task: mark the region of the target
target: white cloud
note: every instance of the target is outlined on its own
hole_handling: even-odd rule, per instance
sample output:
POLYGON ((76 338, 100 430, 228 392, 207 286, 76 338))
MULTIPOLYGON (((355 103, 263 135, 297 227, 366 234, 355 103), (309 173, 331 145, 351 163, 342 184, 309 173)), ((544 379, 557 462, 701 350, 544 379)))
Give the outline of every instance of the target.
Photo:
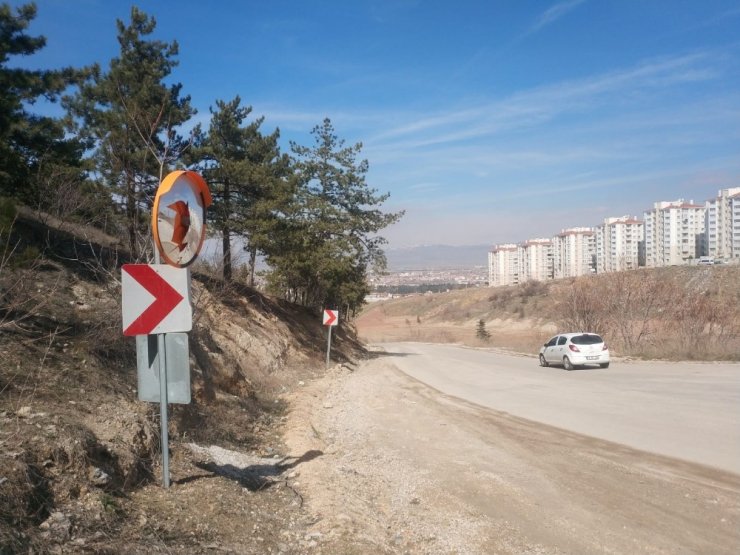
POLYGON ((719 70, 711 67, 711 60, 706 52, 651 60, 630 68, 527 90, 501 100, 448 112, 429 115, 419 114, 415 120, 381 132, 368 140, 368 144, 376 142, 387 143, 388 139, 407 137, 395 143, 395 147, 403 149, 425 148, 435 144, 459 142, 474 138, 542 124, 562 114, 584 112, 623 94, 663 89, 686 83, 711 80, 719 76, 719 70))
POLYGON ((536 33, 543 28, 553 23, 584 2, 586 0, 566 0, 556 4, 540 14, 530 28, 528 34, 536 33))

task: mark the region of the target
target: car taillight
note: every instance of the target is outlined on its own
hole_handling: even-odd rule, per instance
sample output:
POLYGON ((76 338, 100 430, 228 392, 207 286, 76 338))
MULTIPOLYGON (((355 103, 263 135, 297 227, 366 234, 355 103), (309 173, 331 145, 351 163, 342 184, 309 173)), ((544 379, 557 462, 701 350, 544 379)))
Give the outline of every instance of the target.
POLYGON ((570 344, 569 347, 570 350, 574 352, 580 352, 580 351, 576 345, 570 344))
POLYGON ((601 350, 608 350, 608 347, 606 343, 603 344, 603 349, 601 350))

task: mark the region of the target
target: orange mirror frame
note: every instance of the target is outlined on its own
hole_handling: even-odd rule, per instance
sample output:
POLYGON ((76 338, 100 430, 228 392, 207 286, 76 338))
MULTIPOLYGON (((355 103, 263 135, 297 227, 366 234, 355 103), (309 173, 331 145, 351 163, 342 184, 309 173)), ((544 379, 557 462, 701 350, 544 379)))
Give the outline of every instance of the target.
POLYGON ((152 230, 154 242, 162 258, 166 263, 183 269, 193 263, 199 254, 206 235, 206 212, 212 201, 211 193, 206 183, 200 175, 191 171, 174 171, 167 175, 158 188, 152 210, 152 230))

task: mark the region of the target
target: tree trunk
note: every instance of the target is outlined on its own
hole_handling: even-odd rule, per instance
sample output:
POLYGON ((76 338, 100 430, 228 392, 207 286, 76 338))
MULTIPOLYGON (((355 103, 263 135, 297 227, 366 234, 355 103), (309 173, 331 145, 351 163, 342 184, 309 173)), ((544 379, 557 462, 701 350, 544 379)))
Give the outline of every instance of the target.
POLYGON ((223 264, 223 278, 225 282, 231 282, 232 278, 232 261, 231 256, 230 233, 229 229, 226 225, 222 230, 223 264))
POLYGON ((250 247, 249 270, 249 281, 248 285, 251 287, 254 287, 255 281, 255 270, 257 250, 256 247, 250 247))
POLYGON ((231 282, 232 278, 232 257, 230 239, 230 227, 228 223, 228 216, 231 210, 230 187, 228 180, 224 182, 223 203, 226 215, 224 219, 222 230, 223 272, 223 278, 225 282, 231 282))
POLYGON ((132 177, 128 177, 126 185, 126 214, 128 233, 129 250, 133 261, 138 261, 137 234, 137 224, 136 195, 135 183, 132 177))

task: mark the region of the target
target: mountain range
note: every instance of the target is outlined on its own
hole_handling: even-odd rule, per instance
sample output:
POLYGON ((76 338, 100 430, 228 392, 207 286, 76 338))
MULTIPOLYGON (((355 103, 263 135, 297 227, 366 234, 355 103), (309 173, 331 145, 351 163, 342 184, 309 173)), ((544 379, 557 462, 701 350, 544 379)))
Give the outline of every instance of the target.
POLYGON ((392 248, 385 251, 388 263, 388 271, 395 272, 414 270, 428 270, 458 268, 470 268, 478 266, 488 266, 488 253, 491 249, 491 245, 466 245, 462 246, 440 245, 424 245, 404 248, 392 248))

